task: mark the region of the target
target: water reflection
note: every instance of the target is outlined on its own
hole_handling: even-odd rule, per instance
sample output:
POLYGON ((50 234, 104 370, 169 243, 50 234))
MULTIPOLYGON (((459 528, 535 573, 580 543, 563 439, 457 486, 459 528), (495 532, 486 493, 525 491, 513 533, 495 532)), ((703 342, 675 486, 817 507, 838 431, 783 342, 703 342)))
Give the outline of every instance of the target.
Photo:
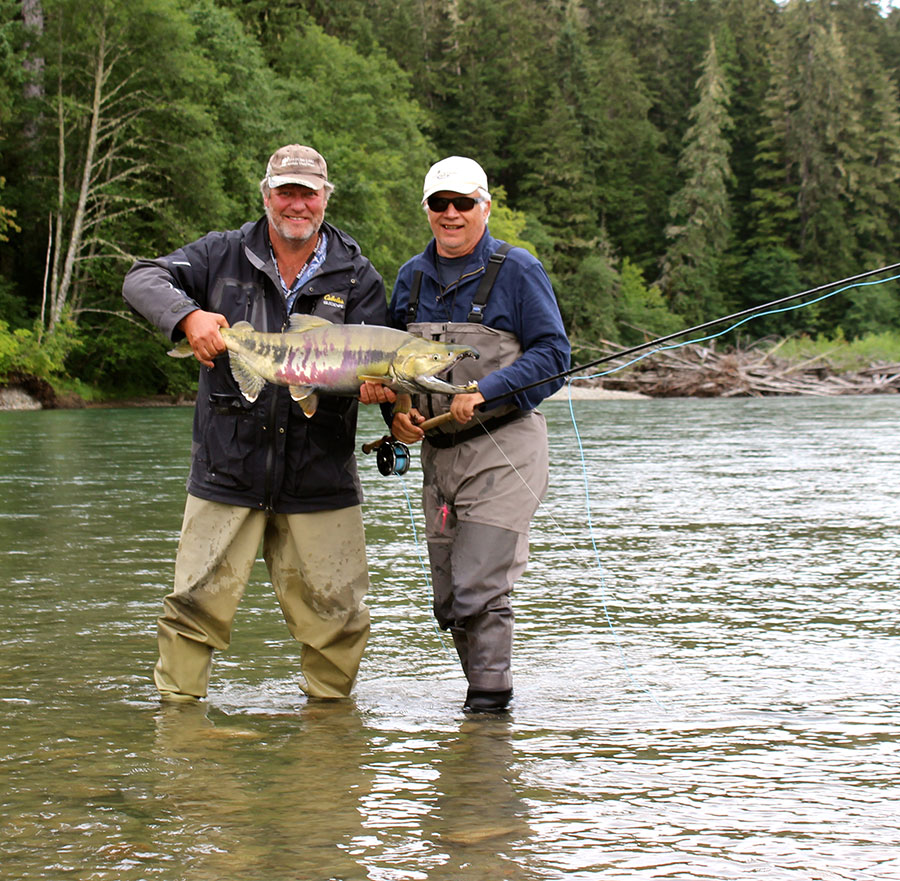
MULTIPOLYGON (((406 481, 382 479, 368 459, 361 462, 372 577, 372 638, 354 700, 336 704, 307 703, 297 688, 298 658, 260 563, 238 613, 232 649, 217 659, 209 701, 196 707, 159 707, 149 675, 156 655, 154 623, 170 581, 184 494, 191 416, 189 410, 0 414, 0 766, 3 770, 1 880, 78 878, 87 881, 218 881, 534 879, 900 879, 896 826, 900 748, 900 643, 895 602, 900 503, 898 491, 900 399, 836 400, 578 403, 578 445, 565 404, 547 406, 553 450, 552 489, 534 524, 532 562, 517 591, 516 704, 509 719, 472 720, 460 713, 465 687, 451 648, 432 625, 418 513, 417 454, 406 481)), ((363 419, 362 438, 382 432, 374 417, 363 419)))
POLYGON ((156 737, 153 750, 159 770, 154 797, 165 808, 154 843, 159 852, 179 851, 186 877, 199 879, 285 877, 285 867, 295 866, 299 877, 358 877, 359 865, 351 853, 363 832, 360 804, 373 784, 373 774, 359 760, 370 752, 369 735, 352 701, 310 704, 294 715, 266 722, 207 715, 205 705, 162 707, 155 713, 156 737))

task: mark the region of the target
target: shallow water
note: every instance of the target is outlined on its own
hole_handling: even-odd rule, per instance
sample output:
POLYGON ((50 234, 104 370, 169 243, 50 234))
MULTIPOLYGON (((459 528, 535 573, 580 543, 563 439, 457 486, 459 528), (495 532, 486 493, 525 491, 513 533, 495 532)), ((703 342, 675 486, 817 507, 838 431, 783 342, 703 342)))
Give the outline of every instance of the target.
MULTIPOLYGON (((149 676, 155 657, 155 619, 169 583, 183 500, 191 414, 187 409, 0 413, 0 723, 3 784, 0 879, 214 881, 528 879, 899 879, 900 657, 896 565, 900 540, 900 397, 574 402, 575 427, 566 403, 545 403, 552 443, 551 489, 533 527, 531 564, 516 593, 515 706, 508 719, 468 719, 460 710, 465 687, 449 644, 432 626, 421 539, 417 452, 407 478, 381 478, 372 459, 361 456, 372 581, 373 634, 353 701, 335 705, 307 704, 295 685, 300 653, 287 634, 261 562, 237 616, 231 651, 217 656, 209 701, 196 708, 160 708, 149 676)), ((364 415, 360 442, 382 433, 374 413, 364 415)))

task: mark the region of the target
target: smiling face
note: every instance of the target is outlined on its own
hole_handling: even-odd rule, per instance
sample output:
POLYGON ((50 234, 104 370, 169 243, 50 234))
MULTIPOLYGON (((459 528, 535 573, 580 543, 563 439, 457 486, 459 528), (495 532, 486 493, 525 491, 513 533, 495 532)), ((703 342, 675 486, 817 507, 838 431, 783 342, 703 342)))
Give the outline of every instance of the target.
POLYGON ((325 209, 328 201, 326 188, 316 190, 297 184, 286 184, 263 192, 264 202, 269 225, 270 237, 282 239, 286 244, 297 244, 304 243, 315 237, 324 219, 325 209))
MULTIPOLYGON (((487 199, 477 204, 470 211, 460 211, 450 202, 445 211, 437 212, 426 206, 429 222, 435 239, 438 255, 445 257, 460 257, 470 253, 474 250, 483 235, 491 204, 491 200, 487 199)), ((448 191, 442 191, 433 195, 450 199, 462 195, 468 195, 474 199, 480 197, 478 190, 465 194, 448 191)))

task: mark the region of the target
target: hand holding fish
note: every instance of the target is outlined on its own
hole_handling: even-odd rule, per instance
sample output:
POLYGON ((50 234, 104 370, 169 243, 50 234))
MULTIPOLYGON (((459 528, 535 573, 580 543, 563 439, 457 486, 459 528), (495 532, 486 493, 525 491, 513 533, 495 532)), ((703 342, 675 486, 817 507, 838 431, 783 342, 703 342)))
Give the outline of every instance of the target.
POLYGON ((360 388, 359 401, 364 404, 373 404, 394 403, 398 397, 395 392, 382 383, 378 383, 370 381, 365 381, 360 388))
POLYGON ((190 313, 180 321, 178 327, 185 335, 194 355, 201 363, 210 368, 214 366, 212 359, 226 351, 226 344, 220 333, 220 327, 229 327, 229 323, 225 316, 218 313, 208 312, 198 309, 190 313))
MULTIPOLYGON (((311 315, 293 314, 285 333, 256 332, 248 322, 241 321, 229 328, 223 315, 201 312, 197 319, 197 349, 189 336, 167 354, 176 357, 188 357, 193 353, 207 366, 213 366, 210 359, 220 352, 219 344, 228 349, 231 373, 244 398, 251 403, 255 402, 267 382, 288 387, 291 395, 307 416, 312 417, 317 410, 319 393, 359 397, 365 394, 380 400, 376 393, 362 391, 368 384, 390 386, 392 392, 411 391, 428 394, 451 394, 468 393, 477 389, 477 383, 454 385, 438 377, 462 358, 478 358, 478 351, 469 346, 429 341, 402 331, 380 326, 354 325, 335 325, 325 319, 311 315)), ((385 392, 384 402, 391 400, 385 392)))

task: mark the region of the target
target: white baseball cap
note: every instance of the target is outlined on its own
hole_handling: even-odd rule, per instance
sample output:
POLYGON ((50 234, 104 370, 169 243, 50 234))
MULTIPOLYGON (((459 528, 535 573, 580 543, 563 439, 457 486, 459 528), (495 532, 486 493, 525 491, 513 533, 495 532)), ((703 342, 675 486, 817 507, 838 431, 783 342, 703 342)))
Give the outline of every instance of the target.
POLYGON ((435 192, 446 191, 467 195, 480 188, 487 191, 488 185, 486 173, 478 163, 469 158, 457 156, 450 156, 436 163, 429 169, 424 181, 422 203, 435 192))

